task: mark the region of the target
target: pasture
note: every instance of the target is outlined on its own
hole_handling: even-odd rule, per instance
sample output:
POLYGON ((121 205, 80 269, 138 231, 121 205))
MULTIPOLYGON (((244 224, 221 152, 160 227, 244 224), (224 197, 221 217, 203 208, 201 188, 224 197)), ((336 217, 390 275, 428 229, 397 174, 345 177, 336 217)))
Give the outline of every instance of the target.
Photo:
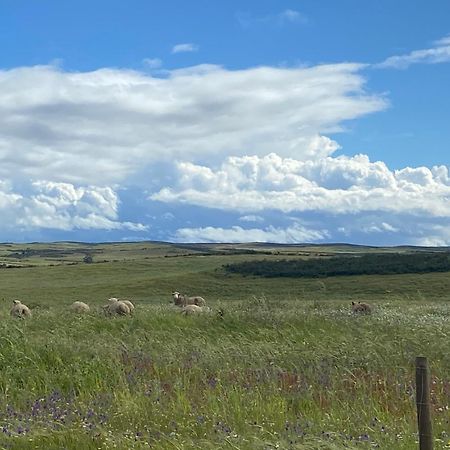
POLYGON ((436 450, 450 447, 450 273, 354 276, 319 278, 260 278, 226 274, 221 265, 255 259, 297 258, 374 251, 350 246, 314 246, 174 245, 147 242, 124 244, 0 244, 0 372, 0 448, 45 449, 294 449, 417 449, 416 418, 414 392, 414 356, 427 355, 431 364, 434 438, 436 450), (186 317, 168 303, 173 290, 206 297, 211 313, 186 317), (137 307, 134 317, 106 318, 99 313, 100 306, 113 296, 130 298, 137 307), (20 299, 33 310, 30 320, 13 320, 8 314, 13 299, 20 299), (350 301, 366 301, 374 307, 372 316, 351 315, 350 301), (94 311, 80 317, 67 310, 73 301, 85 301, 94 311), (94 263, 82 263, 85 255, 93 255, 94 263))

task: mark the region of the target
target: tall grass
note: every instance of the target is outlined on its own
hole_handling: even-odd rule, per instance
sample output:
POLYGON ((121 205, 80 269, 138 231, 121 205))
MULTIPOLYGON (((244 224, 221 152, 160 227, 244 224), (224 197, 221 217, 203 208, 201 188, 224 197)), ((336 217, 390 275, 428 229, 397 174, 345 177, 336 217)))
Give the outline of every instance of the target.
POLYGON ((220 304, 224 317, 216 315, 218 304, 214 304, 211 313, 196 317, 184 317, 168 305, 140 304, 133 318, 106 318, 95 312, 81 317, 65 313, 64 305, 55 303, 48 309, 37 309, 32 320, 23 321, 6 318, 0 322, 0 442, 3 448, 94 449, 102 448, 257 449, 285 448, 302 449, 382 448, 403 450, 417 448, 413 380, 415 355, 427 355, 431 361, 433 417, 436 449, 449 448, 450 358, 448 351, 450 309, 448 303, 409 303, 395 299, 377 304, 373 316, 361 317, 350 314, 347 303, 290 299, 275 301, 268 296, 250 297, 220 304))
MULTIPOLYGON (((224 274, 221 265, 261 257, 257 255, 174 256, 193 251, 156 243, 95 245, 94 264, 67 265, 83 260, 82 248, 75 244, 35 244, 30 248, 73 250, 66 257, 47 259, 36 256, 18 262, 32 267, 0 270, 0 447, 18 449, 141 449, 307 449, 378 448, 392 450, 417 449, 416 419, 414 401, 414 357, 425 354, 431 362, 434 436, 436 449, 450 448, 450 359, 448 348, 450 333, 450 278, 446 272, 417 275, 366 276, 316 279, 261 279, 224 274), (200 317, 184 317, 167 303, 173 290, 205 296, 213 311, 200 317), (130 297, 138 305, 134 317, 106 318, 96 310, 110 296, 130 297), (10 319, 8 310, 12 299, 20 299, 33 309, 33 319, 23 321, 10 319), (375 306, 372 316, 355 316, 350 313, 351 300, 368 301, 375 306), (83 300, 95 308, 91 314, 81 317, 65 311, 74 300, 83 300), (216 313, 220 307, 224 312, 223 318, 216 313)), ((10 254, 29 246, 4 246, 1 256, 6 263, 17 262, 10 254)))

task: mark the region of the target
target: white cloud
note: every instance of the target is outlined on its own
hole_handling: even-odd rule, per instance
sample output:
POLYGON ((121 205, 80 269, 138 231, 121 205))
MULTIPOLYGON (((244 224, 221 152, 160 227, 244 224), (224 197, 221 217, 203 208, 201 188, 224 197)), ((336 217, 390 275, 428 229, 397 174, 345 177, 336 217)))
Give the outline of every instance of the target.
POLYGON ((119 201, 117 195, 111 188, 91 186, 85 187, 76 187, 71 184, 46 181, 34 182, 30 187, 31 192, 28 196, 14 192, 8 183, 0 183, 0 213, 2 217, 0 224, 0 230, 16 229, 27 230, 39 228, 63 230, 84 229, 125 229, 133 231, 143 231, 147 229, 144 225, 128 222, 118 222, 118 207, 119 201))
MULTIPOLYGON (((450 217, 450 182, 447 166, 411 168, 391 172, 383 162, 370 162, 366 155, 333 157, 340 145, 325 134, 341 131, 346 122, 385 108, 388 103, 383 96, 366 93, 360 64, 338 64, 301 68, 260 67, 234 71, 213 65, 205 64, 164 73, 159 76, 127 70, 103 69, 91 72, 71 73, 56 67, 35 66, 0 71, 0 229, 98 229, 144 231, 146 226, 119 220, 118 187, 140 183, 140 189, 154 190, 152 199, 241 213, 239 223, 262 222, 262 211, 270 209, 299 215, 308 212, 337 217, 349 216, 338 225, 342 230, 355 229, 346 225, 356 223, 360 233, 405 235, 405 225, 399 221, 400 214, 445 221, 450 217), (379 216, 378 220, 353 220, 358 215, 370 213, 379 216)), ((285 228, 241 228, 228 223, 221 228, 199 226, 204 224, 194 220, 191 228, 181 228, 176 235, 176 239, 247 240, 298 242, 325 239, 332 231, 314 230, 297 225, 285 228)), ((432 239, 436 242, 450 242, 441 222, 424 226, 415 234, 408 232, 409 240, 432 239)), ((164 220, 164 239, 181 219, 172 222, 170 214, 157 217, 164 220)), ((449 44, 446 38, 436 45, 442 47, 449 44)))
POLYGON ((388 58, 380 64, 375 65, 375 67, 384 68, 391 68, 406 69, 411 65, 421 63, 430 64, 441 63, 450 61, 450 35, 435 42, 433 47, 431 48, 413 51, 408 54, 392 56, 388 58))
POLYGON ((166 78, 154 77, 148 74, 124 70, 103 69, 92 72, 70 73, 51 67, 37 66, 0 71, 0 178, 17 180, 44 179, 81 185, 109 185, 124 181, 155 162, 165 161, 171 163, 174 159, 195 160, 222 159, 224 155, 249 153, 263 155, 271 151, 300 159, 329 156, 339 145, 321 134, 339 130, 342 123, 385 108, 387 103, 383 98, 365 93, 363 89, 365 80, 359 73, 361 66, 356 64, 336 64, 304 68, 281 68, 263 67, 234 71, 215 66, 206 65, 170 72, 166 78))
POLYGON ((279 20, 283 22, 302 23, 302 24, 307 23, 307 20, 306 16, 298 11, 290 9, 287 9, 283 11, 278 15, 279 20))
POLYGON ((211 227, 197 228, 182 228, 177 230, 174 240, 178 242, 225 242, 229 243, 246 242, 261 242, 284 243, 295 243, 310 242, 322 240, 329 236, 327 230, 314 230, 308 229, 298 224, 285 228, 276 228, 271 226, 264 229, 253 228, 251 229, 245 229, 239 226, 234 226, 230 228, 211 227))
POLYGON ((287 213, 296 211, 326 212, 336 214, 353 214, 365 211, 379 211, 450 218, 450 181, 447 167, 441 166, 430 169, 423 167, 390 171, 383 162, 371 162, 366 155, 331 157, 303 161, 289 158, 283 158, 273 153, 263 157, 254 156, 234 157, 227 158, 219 168, 215 169, 190 163, 177 163, 174 186, 164 188, 152 195, 151 199, 169 203, 175 202, 247 213, 254 213, 269 209, 277 210, 287 213))
POLYGON ((262 16, 258 16, 245 12, 238 12, 236 15, 237 20, 243 28, 247 28, 260 25, 263 26, 273 26, 280 27, 289 24, 304 24, 308 23, 308 19, 306 15, 296 10, 290 9, 285 9, 283 11, 262 16))
POLYGON ((416 232, 413 238, 412 242, 414 245, 435 247, 440 246, 450 246, 450 229, 448 222, 444 224, 440 223, 432 223, 416 224, 416 232))
POLYGON ((157 58, 144 58, 143 61, 142 61, 145 66, 151 69, 157 69, 161 67, 163 63, 161 59, 157 58))
POLYGON ((260 222, 258 223, 264 222, 264 218, 260 216, 256 215, 244 215, 246 216, 242 216, 237 220, 245 222, 260 222))
POLYGON ((360 228, 362 229, 360 230, 366 233, 384 233, 388 232, 395 233, 400 231, 399 229, 386 222, 382 222, 378 224, 376 223, 372 223, 371 225, 360 228))
POLYGON ((449 35, 435 41, 434 44, 437 46, 445 46, 450 45, 450 35, 449 35))
POLYGON ((172 51, 173 54, 187 52, 197 52, 199 49, 198 45, 191 43, 180 43, 182 44, 177 44, 173 46, 172 51))

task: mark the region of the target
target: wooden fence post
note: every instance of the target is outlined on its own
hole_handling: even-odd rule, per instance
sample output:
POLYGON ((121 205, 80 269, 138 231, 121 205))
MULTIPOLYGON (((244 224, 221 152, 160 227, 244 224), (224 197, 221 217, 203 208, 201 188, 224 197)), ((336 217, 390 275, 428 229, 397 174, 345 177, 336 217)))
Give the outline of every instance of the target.
POLYGON ((430 403, 430 384, 428 364, 426 357, 416 357, 416 397, 417 413, 419 436, 419 450, 433 450, 433 440, 431 414, 430 403))

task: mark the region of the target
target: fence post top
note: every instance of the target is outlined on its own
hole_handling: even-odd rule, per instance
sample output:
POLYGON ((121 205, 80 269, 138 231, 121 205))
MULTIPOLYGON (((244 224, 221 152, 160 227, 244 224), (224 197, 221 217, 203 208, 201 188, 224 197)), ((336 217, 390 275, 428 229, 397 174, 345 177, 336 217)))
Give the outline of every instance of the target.
POLYGON ((419 356, 417 357, 416 358, 416 364, 418 365, 422 365, 427 363, 427 357, 419 356))

